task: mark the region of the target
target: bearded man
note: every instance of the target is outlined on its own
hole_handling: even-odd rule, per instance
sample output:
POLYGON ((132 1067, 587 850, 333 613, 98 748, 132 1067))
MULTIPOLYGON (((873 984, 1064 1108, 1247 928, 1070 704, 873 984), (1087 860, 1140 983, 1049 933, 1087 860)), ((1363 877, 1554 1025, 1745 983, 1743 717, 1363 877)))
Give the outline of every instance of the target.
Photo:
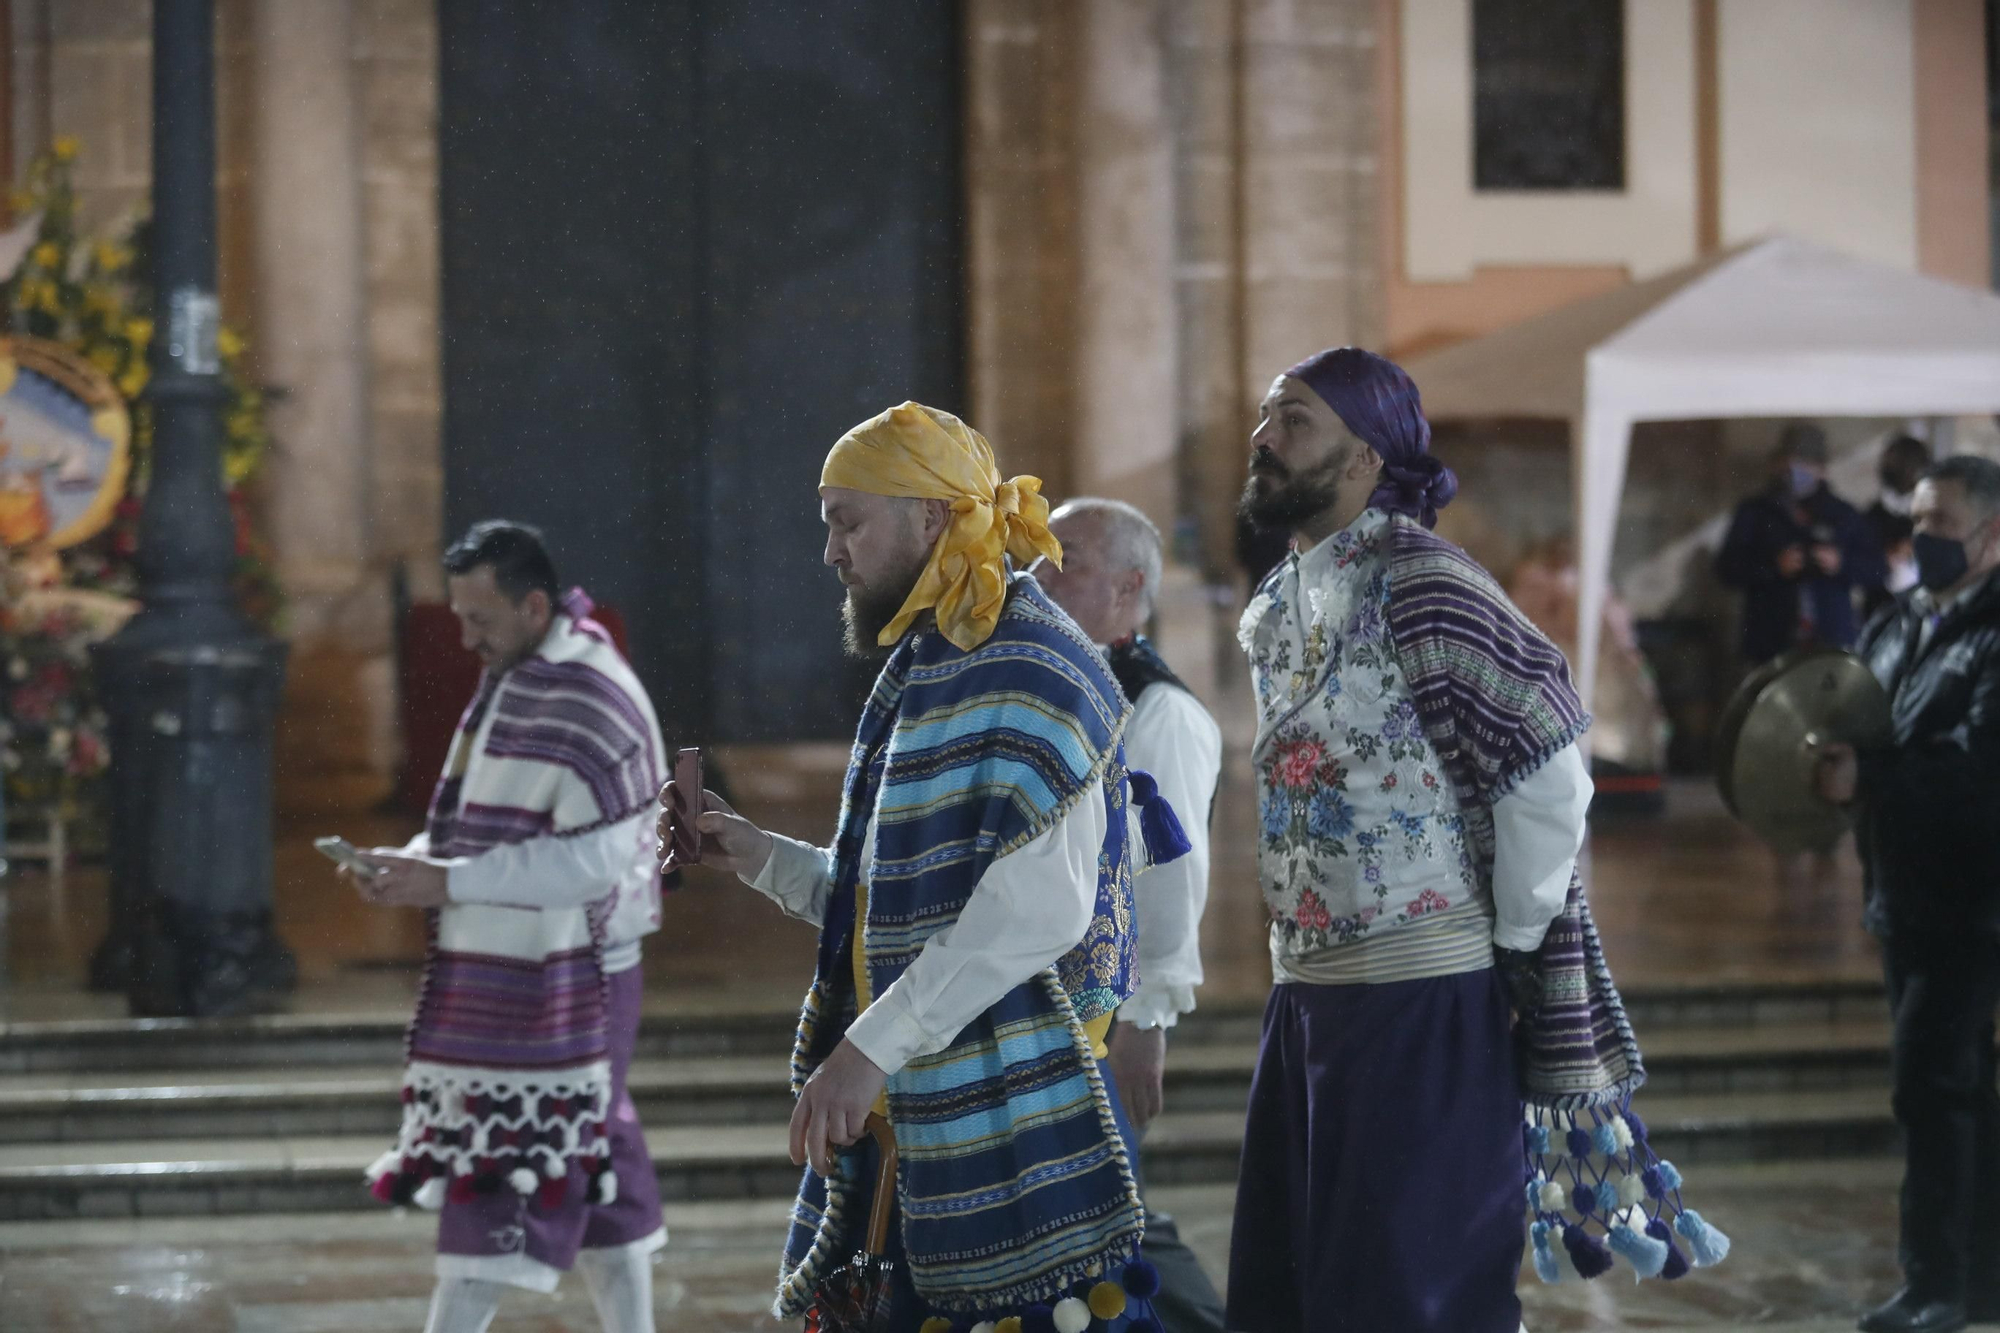
POLYGON ((1119 1098, 1102 1060, 1105 1029, 1135 988, 1129 790, 1151 797, 1150 782, 1127 776, 1122 740, 1129 709, 1088 637, 1007 561, 1061 560, 1035 477, 1002 482, 986 440, 955 416, 910 402, 854 427, 828 453, 819 491, 828 537, 825 559, 845 584, 848 650, 885 659, 855 736, 834 842, 823 848, 762 831, 705 792, 698 821, 706 864, 729 871, 820 930, 820 954, 795 1045, 791 1156, 807 1167, 781 1271, 776 1314, 805 1317, 817 1283, 854 1253, 873 1198, 874 1143, 850 1153, 872 1111, 889 1120, 898 1147, 892 1327, 930 1332, 978 1321, 1044 1317, 1076 1333, 1093 1320, 1122 1318, 1128 1296, 1144 1298, 1158 1279, 1136 1255, 1143 1224, 1119 1098))
POLYGON ((1680 1204, 1624 1105, 1644 1074, 1573 873, 1592 787, 1576 743, 1588 723, 1561 655, 1467 554, 1429 532, 1457 480, 1433 455, 1415 384, 1394 364, 1358 348, 1322 351, 1279 376, 1262 402, 1241 509, 1258 528, 1292 533, 1293 551, 1258 587, 1238 635, 1250 661, 1259 723, 1252 755, 1260 804, 1258 867, 1269 913, 1274 978, 1249 1107, 1231 1251, 1227 1327, 1246 1333, 1397 1329, 1398 1333, 1514 1333, 1521 1321, 1515 1284, 1524 1241, 1524 1182, 1535 1214, 1536 1269, 1547 1279, 1603 1272, 1614 1252, 1642 1273, 1676 1275, 1673 1225, 1702 1263, 1720 1259, 1726 1242, 1680 1204), (1532 1103, 1526 1141, 1535 1178, 1523 1180, 1523 1092, 1532 1103), (1510 1029, 1510 1001, 1525 1019, 1519 1061, 1510 1029))
POLYGON ((443 556, 452 608, 486 670, 456 732, 422 832, 409 846, 367 854, 377 871, 356 885, 370 903, 429 909, 429 953, 409 1035, 402 1132, 369 1174, 378 1200, 440 1209, 436 1288, 426 1333, 484 1333, 507 1286, 552 1292, 562 1272, 580 1265, 607 1333, 649 1333, 653 1328, 651 1261, 666 1241, 654 1169, 625 1080, 636 1041, 642 996, 640 940, 660 926, 660 885, 650 848, 651 807, 662 777, 663 745, 651 700, 579 588, 559 595, 555 567, 535 528, 496 520, 475 525, 443 556))

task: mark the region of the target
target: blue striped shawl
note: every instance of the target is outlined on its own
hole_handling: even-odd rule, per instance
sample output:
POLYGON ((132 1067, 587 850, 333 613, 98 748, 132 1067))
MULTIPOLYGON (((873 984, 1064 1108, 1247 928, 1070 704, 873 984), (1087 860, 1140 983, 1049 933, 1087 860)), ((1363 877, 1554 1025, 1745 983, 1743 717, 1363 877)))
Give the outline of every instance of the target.
MULTIPOLYGON (((802 1014, 793 1066, 795 1092, 841 1038, 856 1012, 849 962, 861 852, 871 811, 878 822, 862 947, 875 995, 885 993, 935 933, 952 924, 989 864, 1045 832, 1080 800, 1103 800, 1110 818, 1099 867, 1097 912, 1083 941, 1054 967, 1016 987, 935 1055, 918 1057, 888 1080, 887 1094, 899 1152, 899 1199, 909 1272, 916 1290, 936 1309, 994 1316, 1065 1295, 1073 1282, 1111 1270, 1136 1250, 1144 1224, 1131 1169, 1081 1024, 1114 1009, 1136 986, 1130 841, 1122 731, 1130 709, 1094 646, 1028 577, 1015 578, 994 634, 968 654, 934 631, 907 635, 884 666, 862 717, 846 778, 816 975, 802 1014)), ((823 1179, 808 1168, 794 1214, 775 1310, 781 1318, 803 1314, 815 1282, 858 1248, 860 1219, 846 1217, 851 1181, 823 1179)))

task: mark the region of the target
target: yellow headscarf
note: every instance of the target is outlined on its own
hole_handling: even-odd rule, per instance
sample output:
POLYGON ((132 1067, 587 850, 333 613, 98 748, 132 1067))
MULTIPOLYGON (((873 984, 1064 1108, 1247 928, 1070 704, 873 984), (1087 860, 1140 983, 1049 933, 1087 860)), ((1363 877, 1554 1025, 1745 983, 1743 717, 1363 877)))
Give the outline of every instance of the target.
POLYGON ((1023 475, 1002 483, 992 450, 982 435, 952 414, 907 401, 853 428, 834 445, 824 464, 820 484, 884 496, 943 500, 950 503, 952 514, 910 596, 879 636, 880 645, 894 645, 921 611, 933 609, 939 629, 952 644, 967 652, 984 642, 996 626, 1007 589, 1003 553, 1024 568, 1039 555, 1061 564, 1062 548, 1048 528, 1049 503, 1040 494, 1040 478, 1023 475))

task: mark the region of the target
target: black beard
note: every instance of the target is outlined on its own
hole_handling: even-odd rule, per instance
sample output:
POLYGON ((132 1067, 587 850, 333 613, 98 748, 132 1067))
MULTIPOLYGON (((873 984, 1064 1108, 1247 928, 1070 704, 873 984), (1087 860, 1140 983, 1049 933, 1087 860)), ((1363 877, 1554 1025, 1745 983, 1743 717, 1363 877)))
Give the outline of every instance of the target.
POLYGON ((1304 472, 1294 472, 1273 460, 1253 469, 1239 500, 1238 515, 1262 532, 1293 532, 1336 505, 1340 496, 1338 474, 1348 465, 1351 446, 1344 445, 1322 463, 1304 472), (1260 474, 1274 476, 1279 484, 1260 493, 1257 485, 1260 474))
POLYGON ((849 656, 862 660, 878 661, 886 658, 893 648, 879 643, 879 636, 902 608, 921 574, 929 556, 924 557, 902 576, 890 579, 877 587, 848 587, 842 608, 843 646, 849 656))

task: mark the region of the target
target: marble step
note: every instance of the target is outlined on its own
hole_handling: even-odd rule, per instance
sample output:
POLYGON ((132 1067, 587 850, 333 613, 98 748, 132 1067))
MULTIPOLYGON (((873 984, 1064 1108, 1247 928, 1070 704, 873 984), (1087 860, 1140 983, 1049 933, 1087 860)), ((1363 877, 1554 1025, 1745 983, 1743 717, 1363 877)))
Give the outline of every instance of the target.
MULTIPOLYGON (((138 1138, 228 1138, 393 1133, 399 1119, 396 1062, 376 1064, 182 1070, 148 1077, 125 1072, 79 1071, 0 1075, 0 1143, 105 1141, 138 1138)), ((1888 1049, 1888 1025, 1876 1022, 1659 1029, 1646 1043, 1650 1097, 1697 1092, 1803 1090, 1884 1086, 1888 1049)), ((721 1124, 785 1118, 790 1107, 785 1058, 770 1054, 644 1058, 634 1063, 627 1083, 647 1125, 721 1124)), ((1253 1042, 1178 1039, 1167 1067, 1169 1104, 1187 1111, 1239 1111, 1245 1102, 1256 1052, 1253 1042)))
MULTIPOLYGON (((0 1145, 0 1221, 346 1210, 376 1207, 361 1188, 361 1173, 385 1145, 384 1136, 371 1134, 234 1140, 162 1139, 0 1145)), ((1743 1093, 1646 1099, 1645 1111, 1657 1148, 1686 1171, 1705 1163, 1879 1156, 1897 1143, 1885 1093, 1877 1090, 1834 1090, 1802 1093, 1743 1093)), ((667 1200, 697 1201, 783 1197, 796 1185, 797 1173, 786 1158, 784 1123, 775 1120, 736 1124, 652 1127, 647 1135, 667 1200)), ((1242 1136, 1241 1114, 1229 1111, 1175 1111, 1159 1119, 1148 1136, 1144 1162, 1149 1181, 1162 1185, 1225 1182, 1233 1179, 1242 1136)))
MULTIPOLYGON (((234 1020, 119 1019, 25 1021, 0 1024, 0 1075, 60 1071, 200 1070, 231 1067, 392 1065, 400 1061, 408 1009, 400 1008, 330 1013, 293 1013, 234 1020)), ((1880 983, 1834 980, 1627 988, 1624 996, 1631 1019, 1649 1050, 1663 1029, 1684 1027, 1777 1026, 1879 1019, 1884 1008, 1880 983)), ((781 1004, 760 1012, 692 1012, 686 999, 654 995, 648 1003, 638 1045, 641 1058, 760 1054, 789 1048, 797 1012, 781 1004)), ((1261 1000, 1211 999, 1183 1020, 1182 1041, 1255 1044, 1260 1024, 1261 1000)))

